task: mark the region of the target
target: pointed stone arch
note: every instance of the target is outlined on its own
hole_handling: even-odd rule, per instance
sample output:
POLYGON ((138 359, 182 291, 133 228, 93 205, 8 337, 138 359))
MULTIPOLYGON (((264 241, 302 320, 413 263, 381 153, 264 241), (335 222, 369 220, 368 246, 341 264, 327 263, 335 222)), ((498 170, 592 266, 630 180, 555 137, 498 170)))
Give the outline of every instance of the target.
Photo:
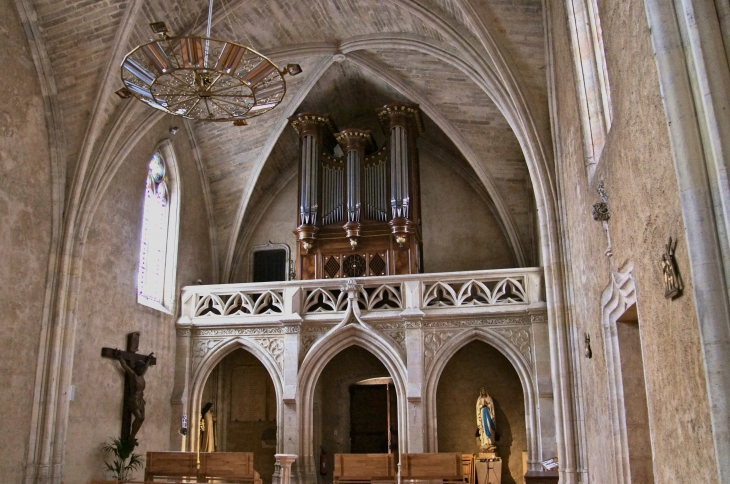
MULTIPOLYGON (((389 33, 374 33, 341 40, 339 47, 324 43, 303 46, 297 45, 280 47, 268 55, 285 58, 297 55, 312 57, 324 57, 310 78, 282 113, 261 151, 255 164, 255 171, 240 201, 229 237, 224 265, 223 280, 229 280, 232 274, 243 218, 252 192, 263 166, 287 123, 286 119, 299 105, 331 64, 333 55, 342 54, 359 66, 370 71, 381 79, 411 99, 426 107, 425 111, 447 135, 478 174, 494 203, 500 220, 504 224, 507 236, 513 248, 516 258, 524 266, 524 251, 520 243, 515 224, 494 183, 477 163, 478 158, 464 140, 460 139, 457 129, 435 111, 423 96, 415 96, 413 91, 395 82, 393 77, 385 75, 383 69, 374 66, 356 53, 381 48, 395 48, 420 52, 434 57, 459 70, 482 89, 495 104, 510 125, 524 153, 533 184, 536 172, 542 164, 542 158, 536 159, 535 153, 545 153, 539 141, 541 136, 529 130, 537 124, 534 120, 524 121, 526 114, 519 112, 514 103, 509 103, 508 94, 498 80, 499 76, 492 69, 488 69, 488 75, 484 76, 449 44, 415 34, 389 33), (531 163, 537 163, 538 167, 531 167, 531 163)), ((534 187, 536 199, 541 200, 541 191, 534 187)))
POLYGON ((407 374, 406 366, 399 353, 387 340, 369 327, 359 324, 350 324, 331 331, 315 343, 303 361, 300 370, 297 397, 297 411, 299 423, 299 450, 300 460, 299 468, 305 483, 316 479, 312 445, 313 437, 313 404, 315 388, 324 368, 338 353, 351 346, 359 346, 374 355, 386 368, 393 380, 397 398, 399 448, 401 452, 408 452, 406 388, 407 374))
POLYGON ((506 338, 495 331, 486 328, 473 328, 461 331, 454 335, 434 354, 432 363, 426 370, 425 388, 426 404, 426 451, 431 452, 438 452, 436 398, 439 380, 446 365, 458 351, 471 342, 478 341, 485 343, 495 349, 507 359, 516 371, 522 385, 525 404, 525 420, 527 436, 528 469, 537 468, 541 456, 540 447, 540 424, 537 386, 531 364, 519 350, 506 338))
MULTIPOLYGON (((283 380, 281 371, 273 357, 262 348, 253 338, 239 337, 222 341, 215 346, 205 355, 197 366, 191 369, 192 375, 186 412, 189 417, 189 429, 197 429, 199 425, 199 420, 201 401, 205 385, 213 369, 226 357, 238 349, 242 349, 250 353, 263 364, 273 382, 276 394, 277 408, 277 428, 281 428, 282 422, 282 414, 283 380)), ((186 441, 186 451, 192 451, 197 448, 198 432, 190 432, 189 437, 186 441)), ((283 445, 283 433, 279 431, 277 435, 277 452, 281 452, 283 445)))

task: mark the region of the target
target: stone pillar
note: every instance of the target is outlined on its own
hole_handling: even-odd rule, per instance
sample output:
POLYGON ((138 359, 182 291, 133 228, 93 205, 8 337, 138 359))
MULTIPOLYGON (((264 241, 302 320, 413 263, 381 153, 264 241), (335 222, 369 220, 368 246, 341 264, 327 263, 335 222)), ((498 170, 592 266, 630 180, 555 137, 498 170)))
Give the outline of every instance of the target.
POLYGON ((293 462, 297 459, 297 455, 293 454, 275 454, 276 462, 276 466, 277 470, 272 481, 272 484, 291 484, 291 467, 293 462))
POLYGON ((298 386, 299 331, 302 318, 297 317, 298 321, 288 320, 285 324, 283 365, 282 421, 279 430, 281 434, 281 449, 285 452, 298 451, 299 434, 296 401, 298 386))
POLYGON ((549 333, 547 315, 532 315, 533 349, 534 354, 533 363, 533 370, 537 395, 537 422, 538 428, 533 430, 538 433, 539 448, 535 449, 536 455, 528 454, 528 470, 541 470, 540 461, 556 456, 557 445, 554 412, 554 398, 552 380, 550 369, 550 354, 549 333))
POLYGON ((424 314, 419 308, 408 308, 400 314, 404 321, 405 331, 407 375, 406 397, 407 411, 407 429, 406 440, 407 446, 401 448, 403 452, 416 453, 426 452, 426 426, 423 394, 425 374, 422 321, 424 314))
MULTIPOLYGON (((188 437, 181 434, 182 416, 188 414, 189 387, 190 383, 191 339, 191 322, 189 317, 183 316, 176 323, 176 341, 175 364, 174 385, 171 400, 172 411, 170 429, 170 450, 176 450, 185 451, 188 445, 188 437)), ((191 420, 188 416, 188 434, 190 431, 191 420)))
MULTIPOLYGON (((296 400, 298 388, 298 379, 300 339, 300 330, 302 319, 295 311, 293 315, 281 321, 285 329, 284 339, 282 395, 279 414, 281 419, 278 426, 278 442, 277 449, 281 452, 286 452, 281 456, 290 455, 299 455, 299 424, 296 400)), ((282 482, 288 482, 290 470, 287 466, 287 480, 282 482)), ((288 464, 289 467, 295 459, 291 459, 288 464)), ((283 477, 283 466, 281 470, 283 477)))

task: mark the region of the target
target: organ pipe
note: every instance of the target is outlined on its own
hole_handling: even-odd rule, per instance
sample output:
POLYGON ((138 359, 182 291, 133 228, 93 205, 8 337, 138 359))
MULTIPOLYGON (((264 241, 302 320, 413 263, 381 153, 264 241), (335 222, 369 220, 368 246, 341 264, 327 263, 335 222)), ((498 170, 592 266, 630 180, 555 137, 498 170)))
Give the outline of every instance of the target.
POLYGON ((300 223, 304 225, 316 225, 318 207, 317 200, 319 172, 319 154, 317 141, 312 135, 305 135, 302 141, 302 181, 300 211, 300 223))
POLYGON ((406 130, 401 126, 395 126, 391 129, 390 148, 391 170, 391 196, 392 218, 409 218, 409 208, 410 200, 409 193, 408 150, 408 142, 406 130))
POLYGON ((302 279, 388 274, 403 274, 419 272, 421 254, 419 172, 416 140, 424 129, 418 105, 393 103, 376 110, 387 141, 379 151, 370 130, 355 129, 338 131, 329 117, 310 113, 301 113, 290 118, 291 125, 298 131, 300 143, 298 228, 294 231, 298 238, 297 273, 302 279), (346 257, 359 259, 358 267, 365 272, 355 275, 345 272, 344 261, 346 257), (341 155, 334 154, 337 144, 343 150, 341 155))
POLYGON ((360 222, 360 210, 361 206, 360 199, 360 155, 358 151, 354 150, 350 150, 347 154, 347 171, 348 175, 347 196, 348 222, 360 222))

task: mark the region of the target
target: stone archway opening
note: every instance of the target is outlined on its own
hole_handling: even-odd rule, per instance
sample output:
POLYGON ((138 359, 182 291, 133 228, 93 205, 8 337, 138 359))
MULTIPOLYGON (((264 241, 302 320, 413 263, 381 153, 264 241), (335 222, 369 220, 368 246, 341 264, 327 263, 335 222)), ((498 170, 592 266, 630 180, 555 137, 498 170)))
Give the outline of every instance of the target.
POLYGON ((277 398, 274 383, 268 371, 258 358, 245 349, 239 348, 226 355, 214 368, 208 376, 202 392, 200 404, 202 424, 200 438, 201 451, 254 452, 254 468, 260 475, 265 484, 272 483, 277 443, 277 398), (206 407, 210 409, 204 414, 206 407), (213 431, 209 431, 212 423, 213 431))
POLYGON ((453 355, 442 371, 436 391, 438 452, 458 452, 466 454, 478 454, 479 448, 476 433, 476 403, 481 387, 485 388, 494 401, 497 455, 502 459, 502 484, 523 484, 526 470, 525 457, 528 448, 524 392, 518 373, 508 359, 494 347, 481 341, 472 341, 464 346, 453 355))
POLYGON ((326 473, 318 472, 318 483, 331 484, 333 475, 334 455, 338 453, 387 453, 390 432, 390 452, 397 452, 398 442, 398 426, 397 397, 391 376, 383 363, 369 351, 359 346, 349 346, 333 357, 322 370, 315 387, 312 410, 313 414, 312 446, 317 463, 323 450, 326 454, 326 473))

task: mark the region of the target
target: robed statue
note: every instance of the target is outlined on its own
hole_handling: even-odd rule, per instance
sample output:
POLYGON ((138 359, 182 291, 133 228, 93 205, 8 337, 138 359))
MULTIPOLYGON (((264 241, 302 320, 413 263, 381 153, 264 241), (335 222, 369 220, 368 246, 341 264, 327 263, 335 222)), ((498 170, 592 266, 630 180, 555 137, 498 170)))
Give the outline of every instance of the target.
POLYGON ((496 429, 495 420, 494 406, 492 398, 487 393, 485 388, 481 388, 479 396, 476 403, 477 431, 480 442, 480 449, 484 451, 490 451, 494 449, 495 445, 495 433, 496 429))
POLYGON ((209 402, 202 408, 200 423, 200 436, 199 443, 201 452, 213 452, 216 450, 215 441, 215 417, 212 412, 213 402, 209 402))

